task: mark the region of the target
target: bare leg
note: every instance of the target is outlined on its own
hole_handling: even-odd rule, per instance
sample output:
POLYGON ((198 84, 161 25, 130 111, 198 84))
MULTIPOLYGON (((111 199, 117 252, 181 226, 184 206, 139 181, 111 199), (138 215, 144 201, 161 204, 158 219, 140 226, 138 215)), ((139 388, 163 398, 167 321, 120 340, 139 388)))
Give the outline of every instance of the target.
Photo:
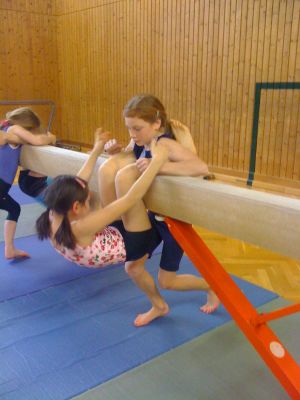
POLYGON ((207 303, 200 308, 200 310, 206 313, 211 313, 215 311, 219 305, 219 300, 215 293, 212 291, 204 279, 193 275, 187 274, 177 275, 176 272, 168 271, 160 268, 158 278, 159 283, 161 288, 171 290, 181 291, 198 290, 203 290, 207 292, 207 303))
POLYGON ((10 220, 6 220, 4 226, 5 249, 5 258, 10 259, 22 257, 30 257, 29 254, 21 250, 16 249, 14 246, 14 240, 17 222, 10 220))
POLYGON ((148 324, 155 319, 163 316, 167 314, 169 310, 169 308, 167 304, 161 296, 159 292, 151 275, 145 270, 144 266, 147 256, 144 256, 143 258, 136 261, 126 262, 125 267, 126 271, 130 277, 134 282, 146 295, 150 301, 152 305, 149 311, 138 315, 134 321, 134 325, 138 327, 143 326, 148 324))
MULTIPOLYGON (((125 213, 122 217, 123 222, 126 230, 133 232, 137 232, 149 229, 151 228, 151 224, 143 201, 139 200, 136 204, 125 213)), ((116 192, 118 198, 124 195, 138 178, 141 175, 135 164, 131 164, 126 166, 121 170, 117 173, 116 180, 116 192)))
MULTIPOLYGON (((168 313, 169 308, 167 304, 161 296, 155 284, 153 277, 145 270, 144 265, 147 258, 146 254, 142 259, 126 263, 126 271, 137 286, 144 292, 151 302, 152 306, 146 313, 140 314, 135 319, 134 324, 137 326, 143 326, 149 324, 151 321, 168 313)), ((139 200, 122 218, 126 230, 136 232, 146 230, 151 228, 151 226, 145 206, 142 200, 139 200)), ((118 173, 116 179, 116 190, 118 197, 126 193, 138 177, 140 173, 134 164, 125 167, 120 171, 118 173)))
POLYGON ((118 171, 128 164, 135 162, 134 156, 130 153, 121 153, 111 157, 102 164, 99 169, 98 174, 98 184, 100 200, 103 207, 116 200, 115 179, 118 171))

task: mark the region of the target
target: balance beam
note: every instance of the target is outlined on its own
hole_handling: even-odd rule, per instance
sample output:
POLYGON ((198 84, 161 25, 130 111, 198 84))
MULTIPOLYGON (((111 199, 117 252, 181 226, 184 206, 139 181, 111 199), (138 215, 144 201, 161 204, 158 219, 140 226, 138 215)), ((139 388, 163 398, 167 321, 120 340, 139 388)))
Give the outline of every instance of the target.
MULTIPOLYGON (((214 181, 206 181, 201 178, 183 177, 157 176, 155 180, 145 197, 145 202, 148 209, 175 219, 211 230, 270 250, 290 257, 300 259, 300 200, 263 192, 248 188, 242 188, 214 181)), ((30 169, 43 174, 54 177, 60 174, 76 174, 89 155, 52 146, 35 147, 24 144, 21 154, 21 166, 26 169, 30 169)), ((89 185, 93 191, 97 191, 96 167, 89 185)), ((98 157, 97 167, 105 161, 106 157, 98 157)))

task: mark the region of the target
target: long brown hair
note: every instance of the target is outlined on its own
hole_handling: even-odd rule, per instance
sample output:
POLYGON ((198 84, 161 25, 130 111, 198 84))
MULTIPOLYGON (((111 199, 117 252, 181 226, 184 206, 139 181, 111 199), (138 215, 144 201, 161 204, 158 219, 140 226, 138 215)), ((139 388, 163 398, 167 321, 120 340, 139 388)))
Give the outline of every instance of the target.
POLYGON ((72 231, 70 223, 67 214, 72 207, 75 201, 78 201, 83 204, 88 197, 89 193, 88 185, 86 181, 76 176, 70 175, 60 175, 55 178, 45 191, 44 198, 44 202, 48 209, 36 220, 36 229, 39 240, 43 240, 51 237, 51 226, 49 216, 50 210, 54 211, 58 214, 63 216, 62 223, 55 234, 54 239, 58 244, 73 249, 76 244, 76 240, 72 231))

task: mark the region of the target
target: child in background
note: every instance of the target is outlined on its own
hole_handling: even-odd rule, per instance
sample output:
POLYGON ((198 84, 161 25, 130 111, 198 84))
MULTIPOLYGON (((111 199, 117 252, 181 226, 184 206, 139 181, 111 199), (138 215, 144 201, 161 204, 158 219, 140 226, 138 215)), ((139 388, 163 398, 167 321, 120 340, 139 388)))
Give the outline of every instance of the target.
MULTIPOLYGON (((208 174, 208 167, 196 154, 196 150, 188 128, 178 121, 168 120, 165 109, 161 102, 153 95, 135 95, 127 104, 123 111, 123 116, 131 138, 130 142, 124 152, 116 140, 109 141, 106 146, 106 152, 114 155, 101 166, 105 179, 100 184, 100 197, 105 207, 106 202, 111 202, 117 196, 113 184, 116 174, 121 170, 129 188, 133 182, 147 167, 152 159, 150 144, 154 137, 169 150, 169 157, 159 170, 159 175, 186 176, 204 176, 208 174)), ((162 218, 149 211, 150 220, 157 231, 163 244, 158 277, 158 281, 161 288, 180 291, 195 290, 205 290, 207 294, 207 303, 200 308, 204 313, 211 313, 219 306, 219 299, 202 278, 189 274, 177 274, 183 254, 181 247, 172 236, 162 218)), ((148 276, 146 281, 144 272, 136 270, 142 266, 133 266, 126 269, 128 274, 141 289, 149 296, 148 287, 154 285, 153 279, 148 276)), ((148 324, 156 317, 156 311, 152 307, 148 312, 138 315, 135 322, 137 326, 148 324)))
POLYGON ((22 144, 29 144, 37 146, 42 145, 54 144, 56 140, 55 136, 49 132, 45 134, 40 133, 40 118, 30 108, 22 107, 6 113, 6 119, 0 122, 1 137, 4 143, 0 146, 0 209, 7 211, 8 215, 4 225, 5 255, 6 259, 11 259, 21 257, 28 257, 29 253, 15 248, 14 243, 14 239, 17 223, 21 210, 20 205, 9 195, 9 191, 12 185, 18 168, 21 148, 22 144))
MULTIPOLYGON (((156 232, 151 226, 147 212, 142 199, 159 170, 168 157, 168 152, 165 146, 155 143, 151 143, 152 159, 147 168, 135 182, 132 187, 123 186, 124 178, 121 171, 117 176, 115 184, 118 197, 114 202, 92 212, 90 206, 90 194, 88 183, 98 157, 101 153, 108 138, 108 133, 97 129, 96 134, 95 146, 77 176, 61 175, 55 178, 45 191, 44 201, 48 209, 37 220, 36 226, 39 239, 50 239, 53 246, 65 258, 82 266, 97 268, 125 261, 126 270, 138 266, 142 269, 147 258, 158 245, 159 239, 156 232), (118 220, 122 216, 122 221, 118 220)), ((156 317, 164 315, 168 312, 168 307, 154 285, 151 289, 151 301, 156 311, 156 317)), ((104 181, 105 176, 101 176, 99 180, 104 181)), ((102 174, 101 169, 98 174, 102 174)))

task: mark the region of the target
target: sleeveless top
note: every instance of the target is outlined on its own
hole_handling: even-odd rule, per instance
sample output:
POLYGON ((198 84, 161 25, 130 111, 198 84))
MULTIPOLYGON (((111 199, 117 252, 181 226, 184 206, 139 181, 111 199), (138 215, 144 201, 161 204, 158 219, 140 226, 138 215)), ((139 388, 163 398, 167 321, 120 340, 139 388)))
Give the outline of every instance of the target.
MULTIPOLYGON (((20 157, 21 145, 14 146, 9 144, 4 145, 0 146, 0 179, 6 183, 12 186, 18 168, 20 157)), ((6 132, 10 129, 10 124, 5 121, 0 121, 0 129, 6 132)))
MULTIPOLYGON (((151 152, 150 150, 146 150, 143 145, 141 146, 134 144, 134 146, 133 151, 136 158, 136 159, 143 158, 152 158, 151 152)), ((173 135, 172 133, 164 133, 157 138, 157 140, 160 140, 162 138, 168 138, 174 140, 176 140, 173 135)))
POLYGON ((74 249, 70 249, 58 244, 52 243, 57 252, 70 261, 75 263, 78 265, 93 268, 98 268, 119 263, 124 263, 126 260, 126 253, 124 240, 119 230, 112 226, 107 226, 100 232, 95 235, 94 240, 89 246, 81 246, 77 244, 74 249))

